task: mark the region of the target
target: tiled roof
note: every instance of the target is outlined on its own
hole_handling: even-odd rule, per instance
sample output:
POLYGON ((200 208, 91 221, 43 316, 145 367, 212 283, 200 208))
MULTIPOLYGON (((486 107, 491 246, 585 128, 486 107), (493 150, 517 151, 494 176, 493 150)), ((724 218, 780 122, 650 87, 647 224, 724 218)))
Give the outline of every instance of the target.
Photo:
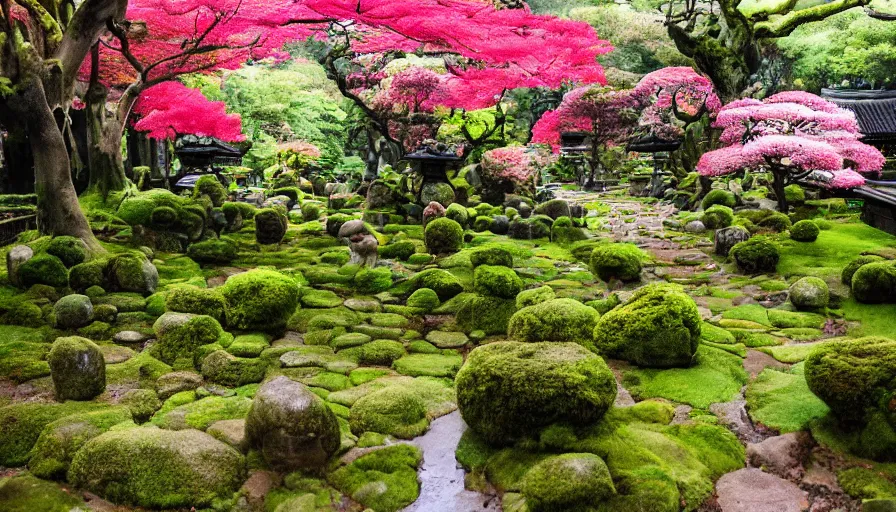
POLYGON ((848 109, 854 112, 858 121, 860 130, 865 136, 866 141, 878 139, 891 139, 896 138, 896 91, 839 90, 823 89, 821 96, 843 108, 848 109))

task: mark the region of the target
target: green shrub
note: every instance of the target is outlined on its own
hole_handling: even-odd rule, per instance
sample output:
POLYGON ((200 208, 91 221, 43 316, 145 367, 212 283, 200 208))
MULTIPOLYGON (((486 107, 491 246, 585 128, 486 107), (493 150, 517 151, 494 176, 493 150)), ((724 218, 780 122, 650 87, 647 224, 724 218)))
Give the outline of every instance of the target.
POLYGON ((641 262, 645 256, 644 252, 632 244, 618 243, 597 245, 592 252, 590 260, 590 265, 593 273, 597 275, 602 281, 609 281, 614 278, 623 281, 636 281, 640 280, 641 262))
POLYGON ((207 263, 226 264, 237 258, 238 254, 236 244, 232 241, 225 238, 220 239, 211 239, 191 244, 188 248, 187 255, 196 262, 207 263))
POLYGON ((862 255, 853 260, 845 266, 841 274, 841 283, 851 287, 854 274, 861 267, 870 263, 880 262, 884 260, 882 257, 874 255, 862 255))
POLYGON ((720 204, 712 206, 705 210, 702 217, 702 221, 706 228, 712 230, 721 229, 730 226, 735 218, 731 208, 720 204))
POLYGON ((480 265, 475 268, 474 275, 474 288, 475 292, 481 295, 499 297, 507 299, 514 299, 522 289, 523 284, 521 279, 513 269, 504 266, 480 265))
POLYGON ((896 264, 892 261, 882 261, 865 264, 857 269, 852 277, 852 290, 853 296, 857 301, 868 304, 896 302, 896 264))
POLYGON ((66 267, 72 267, 81 263, 85 260, 87 253, 86 245, 80 238, 69 236, 57 236, 52 239, 46 249, 46 253, 58 257, 66 267))
POLYGON ((227 191, 215 175, 202 175, 195 183, 193 191, 193 198, 198 199, 204 196, 209 198, 215 207, 221 207, 227 199, 227 191))
POLYGON ((701 318, 693 299, 675 285, 663 284, 654 284, 639 288, 627 303, 612 310, 599 319, 594 330, 594 342, 598 351, 611 357, 622 359, 640 366, 661 368, 686 367, 692 364, 699 343, 701 330, 701 318))
POLYGON ((26 288, 36 284, 43 284, 51 286, 55 288, 61 288, 68 285, 68 271, 60 258, 49 254, 38 254, 21 265, 18 270, 19 279, 26 288))
POLYGON ((736 204, 736 196, 730 191, 719 189, 714 189, 709 192, 704 197, 701 203, 702 208, 706 210, 715 205, 721 205, 730 208, 734 208, 736 204))
POLYGON ((435 254, 449 253, 458 251, 463 246, 463 228, 456 222, 446 217, 442 217, 428 222, 424 232, 424 239, 428 252, 435 254))
POLYGON ((508 444, 525 435, 532 435, 540 428, 558 422, 580 425, 591 424, 600 419, 613 403, 616 395, 616 380, 603 359, 574 343, 539 343, 497 342, 474 348, 455 378, 458 406, 465 422, 486 441, 493 444, 508 444))
POLYGON ((594 309, 573 299, 561 298, 544 301, 521 309, 511 317, 508 327, 508 337, 515 340, 529 342, 549 341, 558 342, 572 342, 581 345, 590 350, 594 350, 593 337, 594 328, 598 321, 600 315, 594 309))
POLYGON ((748 240, 737 244, 730 250, 729 255, 735 262, 740 271, 747 273, 751 273, 774 272, 780 257, 777 245, 766 238, 760 236, 756 236, 748 240))
POLYGON ((299 288, 294 279, 274 271, 254 269, 248 272, 231 276, 220 289, 228 304, 227 320, 230 327, 240 329, 270 331, 281 330, 298 305, 299 288))
POLYGON ((187 286, 178 286, 171 289, 167 294, 165 301, 166 309, 170 311, 210 316, 222 324, 226 322, 227 303, 220 291, 216 289, 210 289, 187 286))
POLYGON ((802 242, 812 242, 816 240, 819 235, 820 231, 816 223, 810 220, 802 220, 797 222, 791 227, 790 232, 791 239, 802 242))

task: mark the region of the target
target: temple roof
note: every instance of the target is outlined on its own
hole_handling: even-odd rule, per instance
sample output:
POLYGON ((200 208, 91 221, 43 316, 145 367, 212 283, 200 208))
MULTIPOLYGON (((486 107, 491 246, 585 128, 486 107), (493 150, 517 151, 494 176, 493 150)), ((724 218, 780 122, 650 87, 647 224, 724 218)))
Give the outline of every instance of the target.
POLYGON ((835 89, 822 89, 821 96, 843 108, 853 111, 856 116, 861 132, 864 136, 863 140, 867 142, 896 140, 896 91, 873 90, 835 89))

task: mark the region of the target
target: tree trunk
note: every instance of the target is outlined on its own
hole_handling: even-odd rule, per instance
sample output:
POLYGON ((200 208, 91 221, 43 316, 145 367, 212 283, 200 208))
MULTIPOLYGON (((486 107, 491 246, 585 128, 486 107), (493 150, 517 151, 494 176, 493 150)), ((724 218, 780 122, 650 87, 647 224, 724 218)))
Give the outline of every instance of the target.
POLYGON ((42 83, 38 80, 34 80, 24 88, 18 98, 9 101, 25 123, 34 156, 35 178, 35 190, 37 195, 38 217, 38 227, 41 233, 54 236, 65 235, 80 237, 92 251, 104 251, 93 234, 86 218, 80 206, 72 180, 69 156, 63 134, 48 104, 42 83))
POLYGON ((121 140, 123 131, 124 121, 119 118, 117 111, 107 112, 106 105, 107 89, 99 84, 92 84, 87 96, 88 165, 90 173, 90 177, 88 190, 100 193, 105 197, 111 192, 125 190, 128 185, 128 180, 125 174, 124 164, 121 151, 121 140))
POLYGON ((776 197, 779 211, 786 215, 788 212, 788 207, 785 190, 785 181, 786 171, 780 171, 772 170, 773 178, 773 187, 776 197))

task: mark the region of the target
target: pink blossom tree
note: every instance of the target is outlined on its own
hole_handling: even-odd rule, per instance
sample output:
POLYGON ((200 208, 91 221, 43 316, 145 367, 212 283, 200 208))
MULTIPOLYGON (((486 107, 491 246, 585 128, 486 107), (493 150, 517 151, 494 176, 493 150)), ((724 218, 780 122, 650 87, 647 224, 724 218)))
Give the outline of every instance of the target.
POLYGON ((886 161, 878 150, 861 142, 856 120, 853 114, 815 95, 799 91, 789 91, 770 96, 763 101, 747 99, 733 101, 719 111, 714 126, 722 129, 720 140, 726 147, 704 154, 696 168, 702 176, 720 176, 750 169, 761 169, 772 173, 774 190, 781 212, 788 211, 783 187, 797 181, 808 181, 827 188, 851 188, 864 184, 863 174, 877 174, 886 161))
POLYGON ((235 142, 245 140, 242 130, 241 120, 239 114, 227 114, 224 101, 209 101, 199 90, 190 88, 179 82, 163 82, 145 90, 140 96, 133 108, 135 117, 134 128, 139 131, 147 132, 148 136, 157 139, 175 139, 178 135, 191 134, 203 137, 213 137, 230 142, 235 142))
POLYGON ((540 172, 550 161, 550 154, 531 146, 510 146, 491 150, 483 153, 480 163, 480 176, 486 188, 493 190, 502 190, 506 193, 514 193, 528 195, 534 195, 540 172))

